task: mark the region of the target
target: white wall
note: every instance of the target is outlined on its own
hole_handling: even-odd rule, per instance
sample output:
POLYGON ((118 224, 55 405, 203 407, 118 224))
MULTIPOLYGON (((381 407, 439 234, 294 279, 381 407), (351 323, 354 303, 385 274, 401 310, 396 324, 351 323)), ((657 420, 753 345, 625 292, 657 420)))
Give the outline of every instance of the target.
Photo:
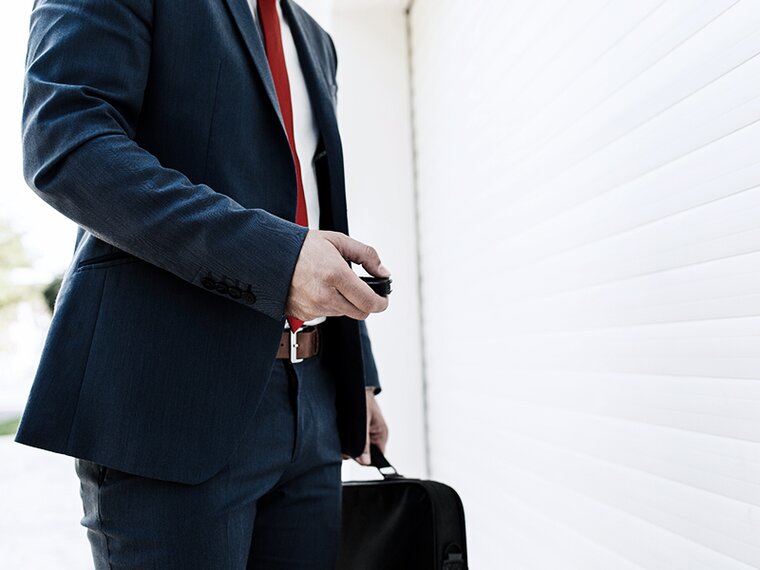
POLYGON ((297 0, 297 3, 305 10, 325 29, 329 32, 332 30, 333 24, 332 18, 335 4, 334 0, 297 0))
POLYGON ((637 569, 732 570, 760 568, 760 35, 760 3, 753 0, 659 0, 509 1, 416 0, 411 17, 421 234, 423 311, 428 365, 432 476, 458 488, 465 502, 473 569, 619 570, 637 569))
MULTIPOLYGON (((404 476, 425 476, 421 357, 420 353, 417 272, 408 72, 408 54, 404 10, 392 3, 353 4, 344 2, 337 5, 332 17, 332 32, 338 53, 338 111, 345 156, 349 225, 352 236, 377 248, 385 265, 392 271, 393 285, 389 308, 385 313, 371 316, 367 321, 383 389, 377 397, 389 426, 387 457, 404 476)), ((377 472, 349 461, 344 463, 344 480, 378 476, 377 472)))

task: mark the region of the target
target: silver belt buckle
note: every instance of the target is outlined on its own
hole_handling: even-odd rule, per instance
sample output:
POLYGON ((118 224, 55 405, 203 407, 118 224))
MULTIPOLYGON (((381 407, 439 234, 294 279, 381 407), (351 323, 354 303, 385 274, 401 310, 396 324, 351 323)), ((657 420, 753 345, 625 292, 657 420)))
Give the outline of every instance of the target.
POLYGON ((297 337, 298 331, 294 331, 290 328, 290 363, 299 363, 303 361, 303 358, 297 358, 297 350, 298 346, 297 337))

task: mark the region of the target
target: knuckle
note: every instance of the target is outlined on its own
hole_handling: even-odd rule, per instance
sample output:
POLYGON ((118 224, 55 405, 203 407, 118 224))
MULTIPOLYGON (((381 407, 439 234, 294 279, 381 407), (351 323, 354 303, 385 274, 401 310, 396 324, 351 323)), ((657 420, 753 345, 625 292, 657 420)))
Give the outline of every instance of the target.
POLYGON ((325 282, 329 284, 335 284, 339 282, 341 273, 339 269, 332 267, 327 270, 325 277, 325 282))

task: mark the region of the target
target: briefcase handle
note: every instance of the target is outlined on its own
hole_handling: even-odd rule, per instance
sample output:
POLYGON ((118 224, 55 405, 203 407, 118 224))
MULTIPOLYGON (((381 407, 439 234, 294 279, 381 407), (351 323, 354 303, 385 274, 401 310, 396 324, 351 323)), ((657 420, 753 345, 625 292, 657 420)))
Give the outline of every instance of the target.
POLYGON ((372 443, 370 445, 371 466, 376 467, 381 474, 386 479, 393 479, 404 478, 389 462, 376 444, 372 443))

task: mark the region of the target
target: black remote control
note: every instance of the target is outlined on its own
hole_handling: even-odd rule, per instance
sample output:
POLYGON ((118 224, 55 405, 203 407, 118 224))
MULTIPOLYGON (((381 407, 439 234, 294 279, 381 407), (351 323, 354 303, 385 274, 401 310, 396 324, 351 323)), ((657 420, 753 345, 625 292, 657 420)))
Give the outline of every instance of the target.
POLYGON ((370 286, 376 294, 386 297, 392 292, 391 286, 392 280, 391 278, 383 278, 371 276, 361 276, 360 278, 370 286))

